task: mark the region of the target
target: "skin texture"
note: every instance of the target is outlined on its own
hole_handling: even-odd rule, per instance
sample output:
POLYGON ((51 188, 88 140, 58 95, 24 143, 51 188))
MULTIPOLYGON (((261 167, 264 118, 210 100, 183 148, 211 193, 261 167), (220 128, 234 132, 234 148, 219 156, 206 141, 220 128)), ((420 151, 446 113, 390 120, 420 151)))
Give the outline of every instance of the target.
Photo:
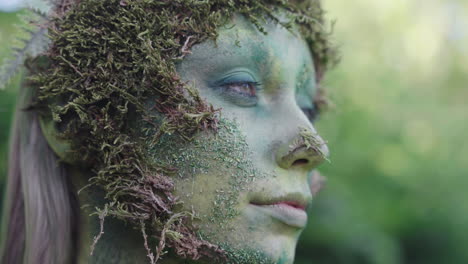
MULTIPOLYGON (((196 45, 178 66, 177 70, 183 80, 187 81, 209 103, 220 110, 221 115, 218 134, 200 133, 190 142, 181 141, 176 135, 168 136, 147 152, 156 159, 163 159, 179 170, 174 178, 176 188, 175 193, 181 203, 176 210, 193 212, 193 224, 199 235, 211 242, 221 245, 231 255, 233 263, 293 263, 296 244, 303 227, 273 218, 261 208, 251 203, 270 203, 273 199, 291 195, 287 200, 297 199, 309 204, 312 198, 309 182, 311 172, 328 156, 328 149, 303 111, 311 108, 314 95, 317 90, 312 57, 306 43, 294 30, 290 31, 272 22, 265 25, 267 36, 261 33, 243 17, 237 15, 232 23, 221 28, 216 43, 209 41, 196 45), (312 134, 318 142, 319 152, 301 146, 301 133, 305 130, 312 134), (241 92, 237 89, 256 88, 255 96, 241 92)), ((90 188, 79 195, 80 204, 89 204, 89 208, 84 208, 81 219, 81 230, 82 236, 78 263, 148 263, 140 233, 118 221, 106 219, 105 233, 97 245, 93 256, 89 257, 93 236, 99 233, 99 222, 97 218, 88 216, 94 206, 100 206, 103 202, 99 190, 90 188)), ((74 185, 78 189, 86 184, 86 171, 81 168, 72 168, 74 185)), ((162 263, 186 263, 167 255, 162 263)), ((47 129, 47 124, 42 124, 43 129, 47 129)), ((61 143, 50 141, 52 145, 61 143)), ((51 147, 60 150, 60 146, 51 147)))

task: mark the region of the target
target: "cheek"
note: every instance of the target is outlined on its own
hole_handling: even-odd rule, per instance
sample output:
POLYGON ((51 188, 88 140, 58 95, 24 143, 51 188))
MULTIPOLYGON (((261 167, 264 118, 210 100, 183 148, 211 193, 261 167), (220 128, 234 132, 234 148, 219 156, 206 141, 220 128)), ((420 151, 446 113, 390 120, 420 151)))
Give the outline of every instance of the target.
POLYGON ((266 177, 255 168, 252 162, 251 153, 246 141, 237 124, 226 119, 220 119, 217 133, 207 132, 201 132, 193 139, 188 141, 176 135, 164 135, 158 144, 149 150, 152 160, 174 172, 172 176, 175 183, 175 194, 180 201, 178 210, 193 212, 195 217, 194 223, 202 225, 206 222, 215 222, 221 225, 227 225, 233 219, 239 216, 240 207, 247 202, 246 194, 257 178, 266 177))

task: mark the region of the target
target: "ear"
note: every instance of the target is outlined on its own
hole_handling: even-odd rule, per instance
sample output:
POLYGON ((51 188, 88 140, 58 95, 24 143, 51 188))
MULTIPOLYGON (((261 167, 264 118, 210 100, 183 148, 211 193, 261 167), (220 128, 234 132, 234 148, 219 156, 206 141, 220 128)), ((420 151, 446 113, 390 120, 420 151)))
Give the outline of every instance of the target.
POLYGON ((71 147, 71 143, 61 138, 59 130, 56 124, 50 116, 40 116, 39 121, 40 127, 44 137, 48 143, 48 144, 53 151, 58 157, 62 161, 66 163, 73 164, 77 162, 76 156, 72 155, 71 147))

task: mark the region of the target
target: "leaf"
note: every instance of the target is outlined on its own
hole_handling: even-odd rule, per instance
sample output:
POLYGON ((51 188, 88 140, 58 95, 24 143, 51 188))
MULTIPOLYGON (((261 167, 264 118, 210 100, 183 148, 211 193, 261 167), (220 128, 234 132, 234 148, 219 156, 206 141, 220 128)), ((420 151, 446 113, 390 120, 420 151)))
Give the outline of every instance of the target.
POLYGON ((36 17, 31 20, 31 18, 21 18, 23 21, 23 25, 19 26, 24 34, 25 31, 29 36, 29 38, 17 38, 22 47, 12 47, 12 59, 7 59, 1 64, 0 71, 0 90, 4 89, 11 79, 16 76, 28 56, 35 57, 46 50, 50 42, 47 36, 47 27, 36 26, 29 28, 25 25, 32 24, 42 24, 46 21, 47 17, 42 11, 35 9, 29 9, 36 17))

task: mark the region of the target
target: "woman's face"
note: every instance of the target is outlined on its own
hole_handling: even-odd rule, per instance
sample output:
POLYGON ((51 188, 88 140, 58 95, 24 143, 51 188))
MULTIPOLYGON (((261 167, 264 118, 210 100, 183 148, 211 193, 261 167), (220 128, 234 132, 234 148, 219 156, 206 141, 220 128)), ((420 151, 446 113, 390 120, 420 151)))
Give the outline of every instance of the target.
POLYGON ((239 263, 292 263, 298 238, 307 221, 306 208, 312 199, 309 181, 311 173, 328 154, 328 149, 316 132, 306 113, 312 113, 314 108, 312 103, 317 90, 314 67, 311 54, 307 45, 301 37, 273 22, 264 25, 268 35, 262 33, 242 16, 236 16, 230 24, 220 29, 217 42, 209 41, 194 46, 191 51, 178 65, 177 70, 181 77, 210 104, 221 112, 217 132, 202 132, 189 142, 170 136, 163 137, 160 144, 150 150, 155 159, 162 160, 179 170, 174 177, 177 195, 181 202, 177 210, 193 212, 193 224, 201 237, 224 248, 239 263), (306 146, 304 139, 308 134, 316 144, 315 149, 306 146))

